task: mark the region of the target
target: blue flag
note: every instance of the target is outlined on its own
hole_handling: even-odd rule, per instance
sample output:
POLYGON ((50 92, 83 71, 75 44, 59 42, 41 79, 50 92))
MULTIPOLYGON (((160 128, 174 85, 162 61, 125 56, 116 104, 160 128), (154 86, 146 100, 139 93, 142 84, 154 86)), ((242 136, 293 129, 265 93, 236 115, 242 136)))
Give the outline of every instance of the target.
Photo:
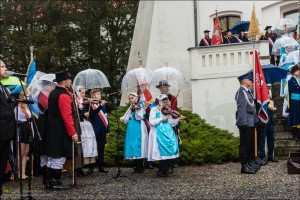
POLYGON ((30 63, 28 67, 27 71, 26 75, 27 73, 27 83, 26 81, 27 86, 30 84, 36 73, 36 65, 34 59, 31 59, 30 63))
MULTIPOLYGON (((28 87, 29 86, 33 79, 36 74, 37 70, 36 69, 36 65, 34 59, 32 58, 28 67, 27 71, 26 75, 27 73, 27 79, 26 83, 28 87)), ((34 104, 30 105, 29 105, 33 115, 34 115, 34 117, 38 118, 39 116, 38 102, 35 101, 34 104)), ((32 100, 34 99, 32 97, 30 93, 29 99, 32 100)))

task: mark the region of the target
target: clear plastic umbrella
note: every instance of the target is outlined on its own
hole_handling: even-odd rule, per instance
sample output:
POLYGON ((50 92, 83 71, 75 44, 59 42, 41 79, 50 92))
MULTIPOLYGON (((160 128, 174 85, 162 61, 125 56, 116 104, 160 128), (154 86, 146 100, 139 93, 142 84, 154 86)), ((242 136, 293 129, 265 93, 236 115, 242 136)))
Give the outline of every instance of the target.
POLYGON ((42 76, 37 80, 35 82, 32 86, 30 93, 31 98, 34 100, 35 104, 34 106, 38 109, 40 113, 44 113, 48 108, 48 98, 50 93, 57 85, 57 83, 52 81, 55 79, 55 74, 46 74, 42 76))
POLYGON ((276 40, 273 46, 272 53, 272 55, 280 55, 281 51, 280 53, 281 48, 287 46, 285 45, 289 45, 293 48, 291 49, 298 49, 296 48, 300 46, 299 45, 298 43, 294 38, 287 35, 283 35, 282 37, 276 40))
POLYGON ((86 69, 88 70, 84 70, 78 73, 74 79, 73 84, 73 86, 74 90, 77 86, 81 86, 87 89, 101 88, 110 87, 109 81, 108 80, 104 73, 99 70, 93 69, 86 69))
POLYGON ((289 54, 286 58, 285 63, 292 63, 296 64, 299 63, 299 50, 295 50, 297 51, 294 51, 290 53, 289 54))
POLYGON ((277 22, 276 27, 277 29, 281 29, 282 30, 286 28, 291 28, 296 26, 296 24, 292 19, 288 18, 282 18, 277 22))
POLYGON ((138 86, 144 85, 143 86, 147 87, 149 84, 152 72, 150 69, 146 68, 139 67, 131 70, 126 73, 122 80, 121 87, 121 91, 124 92, 130 93, 131 92, 138 92, 138 86))
POLYGON ((166 80, 170 86, 169 91, 172 94, 178 94, 189 87, 188 81, 187 80, 183 74, 183 73, 176 69, 171 67, 163 67, 154 71, 151 77, 150 84, 151 92, 158 84, 159 86, 159 82, 166 80))

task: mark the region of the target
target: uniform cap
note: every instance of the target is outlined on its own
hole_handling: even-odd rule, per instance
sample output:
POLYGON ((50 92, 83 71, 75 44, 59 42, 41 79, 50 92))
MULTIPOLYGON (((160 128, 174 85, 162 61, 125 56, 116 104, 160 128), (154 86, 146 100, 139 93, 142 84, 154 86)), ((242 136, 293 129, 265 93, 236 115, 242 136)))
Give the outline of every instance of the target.
POLYGON ((248 73, 244 74, 240 76, 237 78, 240 82, 245 79, 248 79, 253 80, 253 74, 251 73, 248 73))
POLYGON ((273 26, 266 26, 266 28, 264 30, 266 31, 272 27, 273 26))

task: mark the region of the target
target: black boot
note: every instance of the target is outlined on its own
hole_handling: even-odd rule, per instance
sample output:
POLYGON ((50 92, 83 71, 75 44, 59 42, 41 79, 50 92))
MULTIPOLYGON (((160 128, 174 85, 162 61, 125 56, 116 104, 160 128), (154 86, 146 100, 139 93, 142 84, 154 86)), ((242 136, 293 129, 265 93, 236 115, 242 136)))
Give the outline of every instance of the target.
POLYGON ((88 174, 92 174, 94 171, 94 164, 89 164, 89 169, 87 173, 88 174))
POLYGON ((44 181, 44 169, 43 172, 43 182, 45 186, 46 189, 51 189, 52 179, 51 168, 46 167, 45 173, 46 171, 45 180, 45 184, 44 181))
POLYGON ((47 166, 43 166, 42 168, 43 182, 44 186, 46 184, 47 176, 47 166))
POLYGON ((85 176, 87 175, 83 172, 82 168, 78 168, 77 170, 76 168, 77 177, 80 177, 85 176))
POLYGON ((51 181, 51 189, 58 190, 68 189, 71 187, 69 186, 63 185, 61 181, 61 177, 62 171, 61 169, 51 169, 52 180, 51 181))
POLYGON ((149 169, 154 169, 153 162, 151 161, 146 161, 147 163, 146 168, 149 169))
POLYGON ((168 177, 169 175, 168 171, 169 169, 167 160, 161 160, 160 163, 160 169, 157 174, 157 176, 164 177, 168 177))

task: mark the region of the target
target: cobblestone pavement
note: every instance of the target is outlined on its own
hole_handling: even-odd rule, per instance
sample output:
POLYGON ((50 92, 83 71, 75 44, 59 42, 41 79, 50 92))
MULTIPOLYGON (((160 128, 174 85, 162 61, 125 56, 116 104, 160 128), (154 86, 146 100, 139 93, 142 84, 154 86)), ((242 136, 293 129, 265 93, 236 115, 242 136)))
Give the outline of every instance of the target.
MULTIPOLYGON (((219 165, 189 166, 179 166, 170 177, 162 178, 156 176, 157 168, 153 170, 148 169, 142 174, 133 174, 132 168, 121 168, 122 174, 126 175, 136 180, 136 183, 125 177, 121 177, 111 180, 105 184, 102 184, 111 177, 116 174, 118 168, 108 168, 110 173, 106 175, 95 171, 92 175, 78 178, 78 186, 65 191, 51 191, 43 189, 41 182, 41 176, 35 177, 32 182, 32 196, 38 199, 300 199, 300 179, 299 175, 287 175, 286 160, 282 160, 278 163, 270 163, 262 168, 257 174, 253 175, 240 174, 240 165, 237 163, 227 163, 219 165)), ((4 184, 4 194, 3 199, 19 199, 19 183, 11 181, 4 184)), ((63 183, 71 183, 71 177, 67 174, 63 179, 63 183)), ((26 195, 28 186, 26 181, 24 187, 24 194, 26 195)))

